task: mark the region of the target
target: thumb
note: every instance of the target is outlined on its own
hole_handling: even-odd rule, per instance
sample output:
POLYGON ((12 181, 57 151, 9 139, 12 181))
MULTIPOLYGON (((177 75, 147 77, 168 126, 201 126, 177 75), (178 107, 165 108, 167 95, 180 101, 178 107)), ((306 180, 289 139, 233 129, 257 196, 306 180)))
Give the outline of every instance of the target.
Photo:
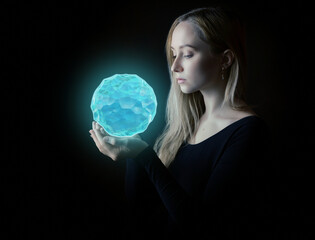
POLYGON ((103 138, 104 142, 108 143, 112 145, 115 143, 114 139, 110 136, 106 136, 103 138))
POLYGON ((106 136, 102 139, 107 143, 113 145, 121 145, 123 140, 123 139, 116 137, 110 136, 106 136))

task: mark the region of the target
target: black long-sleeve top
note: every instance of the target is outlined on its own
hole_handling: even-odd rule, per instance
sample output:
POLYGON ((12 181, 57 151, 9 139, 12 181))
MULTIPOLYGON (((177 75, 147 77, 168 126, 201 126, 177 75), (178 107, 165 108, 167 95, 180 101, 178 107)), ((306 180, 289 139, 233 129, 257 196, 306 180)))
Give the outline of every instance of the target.
POLYGON ((185 237, 196 239, 228 239, 234 236, 245 237, 245 233, 250 236, 257 230, 257 211, 259 211, 259 193, 261 184, 264 180, 263 170, 265 165, 263 156, 266 151, 267 129, 266 125, 262 119, 256 116, 248 116, 237 121, 200 143, 192 145, 185 143, 180 147, 173 162, 167 169, 150 146, 133 159, 127 159, 125 185, 126 195, 132 209, 131 220, 133 232, 149 238, 166 239, 179 239, 185 237))

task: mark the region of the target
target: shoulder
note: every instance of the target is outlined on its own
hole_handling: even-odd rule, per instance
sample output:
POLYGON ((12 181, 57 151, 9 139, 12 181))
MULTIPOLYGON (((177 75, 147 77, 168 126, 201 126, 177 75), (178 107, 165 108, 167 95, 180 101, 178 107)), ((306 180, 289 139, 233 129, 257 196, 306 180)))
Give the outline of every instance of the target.
POLYGON ((252 132, 257 132, 266 131, 268 127, 264 119, 256 115, 249 115, 251 116, 247 116, 239 120, 240 122, 240 130, 252 132))
POLYGON ((248 115, 250 116, 246 116, 240 119, 235 122, 240 133, 241 132, 243 131, 248 132, 264 132, 268 128, 266 123, 264 119, 259 116, 255 115, 248 115))
POLYGON ((243 142, 247 142, 249 145, 258 144, 256 143, 265 144, 269 136, 269 129, 264 119, 256 115, 251 115, 243 118, 242 118, 234 123, 235 127, 234 125, 233 133, 230 140, 233 142, 238 141, 243 142))
POLYGON ((234 123, 224 144, 224 151, 225 159, 232 162, 236 163, 240 163, 244 164, 250 162, 256 164, 264 158, 266 153, 268 149, 268 135, 267 126, 265 122, 261 117, 255 116, 248 116, 241 119, 234 123))
POLYGON ((231 109, 226 111, 224 115, 223 115, 217 120, 219 121, 221 126, 233 126, 239 128, 246 129, 258 127, 259 129, 259 125, 261 128, 263 124, 263 119, 257 115, 254 111, 250 110, 239 110, 231 109))

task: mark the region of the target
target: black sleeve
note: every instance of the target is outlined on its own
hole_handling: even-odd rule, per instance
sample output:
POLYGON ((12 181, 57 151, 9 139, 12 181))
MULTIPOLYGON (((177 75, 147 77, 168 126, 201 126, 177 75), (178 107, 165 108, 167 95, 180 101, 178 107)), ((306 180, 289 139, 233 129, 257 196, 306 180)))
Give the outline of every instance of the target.
MULTIPOLYGON (((163 230, 167 224, 167 212, 157 192, 155 187, 144 168, 134 159, 126 159, 125 188, 125 192, 128 203, 128 210, 127 220, 128 224, 125 227, 130 237, 135 236, 138 238, 147 238, 147 233, 153 234, 155 232, 155 239, 160 239, 164 237, 164 233, 163 230)), ((145 156, 149 158, 152 156, 145 156)))
POLYGON ((235 222, 235 216, 246 218, 251 200, 248 196, 251 196, 252 178, 253 169, 257 157, 261 156, 262 130, 254 126, 241 128, 232 136, 223 154, 215 165, 209 178, 203 195, 203 199, 195 199, 190 196, 182 189, 163 164, 151 147, 148 147, 133 160, 138 163, 144 168, 149 178, 153 184, 160 198, 168 213, 185 236, 194 236, 194 238, 211 235, 212 233, 226 224, 230 224, 232 220, 226 221, 226 218, 233 216, 235 222))

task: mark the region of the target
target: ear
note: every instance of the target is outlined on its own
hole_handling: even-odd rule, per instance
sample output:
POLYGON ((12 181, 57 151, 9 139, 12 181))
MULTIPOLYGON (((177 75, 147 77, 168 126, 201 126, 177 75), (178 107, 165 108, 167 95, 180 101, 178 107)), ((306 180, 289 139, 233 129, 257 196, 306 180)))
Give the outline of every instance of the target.
POLYGON ((235 58, 233 51, 229 49, 226 49, 222 54, 222 61, 221 66, 225 69, 229 68, 232 64, 234 60, 234 56, 235 58))

